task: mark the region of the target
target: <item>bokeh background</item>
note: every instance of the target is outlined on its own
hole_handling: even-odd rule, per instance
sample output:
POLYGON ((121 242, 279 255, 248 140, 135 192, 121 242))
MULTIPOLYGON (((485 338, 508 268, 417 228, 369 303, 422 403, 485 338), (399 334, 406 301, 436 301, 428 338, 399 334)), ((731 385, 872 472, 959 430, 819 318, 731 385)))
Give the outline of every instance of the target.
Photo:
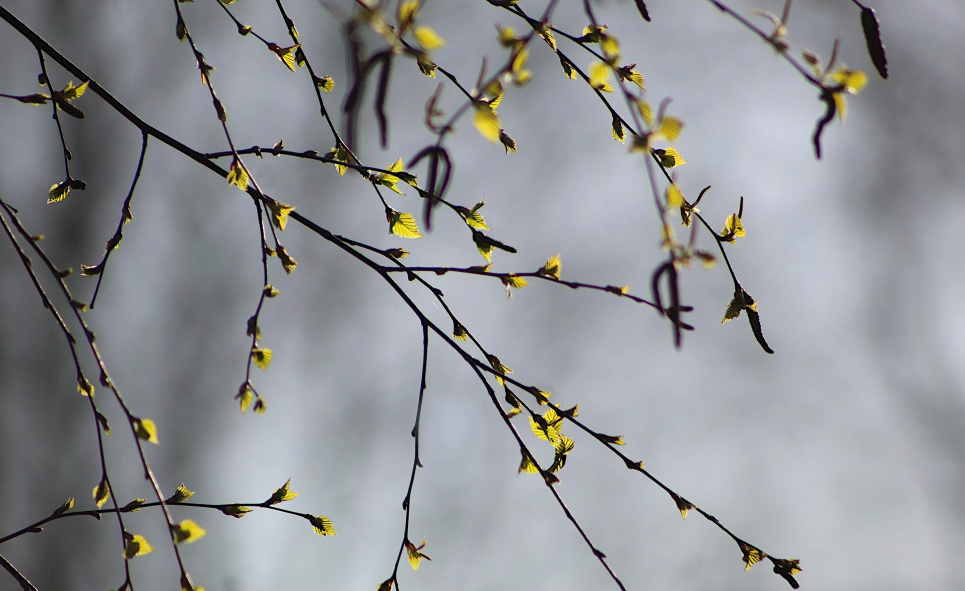
MULTIPOLYGON (((466 325, 524 381, 537 384, 565 406, 579 403, 586 423, 627 439, 626 453, 746 540, 777 556, 801 558, 804 589, 848 590, 961 589, 965 544, 965 330, 963 73, 965 7, 955 2, 876 2, 892 73, 887 82, 872 73, 854 4, 841 0, 796 3, 790 21, 790 42, 826 57, 838 37, 844 62, 869 72, 870 84, 824 134, 825 158, 816 162, 808 138, 823 108, 810 87, 763 43, 706 2, 648 2, 653 23, 642 22, 631 2, 611 0, 593 6, 644 75, 651 104, 671 97, 670 111, 687 123, 677 147, 690 162, 677 173, 687 196, 713 185, 700 209, 719 226, 744 195, 746 236, 730 250, 738 277, 758 301, 773 357, 761 352, 743 319, 720 326, 732 289, 725 268, 688 270, 681 280, 696 331, 675 351, 669 328, 651 309, 596 292, 575 291, 536 281, 507 300, 498 281, 452 276, 433 278, 466 325)), ((207 527, 208 537, 183 549, 190 573, 208 590, 373 589, 390 574, 402 533, 421 352, 419 323, 377 276, 294 223, 282 237, 300 265, 290 278, 273 265, 273 282, 282 292, 262 313, 263 344, 275 350, 270 369, 254 379, 270 410, 241 416, 232 397, 243 379, 248 341, 244 330, 261 288, 258 230, 251 200, 159 142, 152 142, 121 247, 111 259, 95 309, 87 314, 114 379, 136 413, 156 420, 162 442, 148 456, 166 494, 184 481, 201 502, 259 502, 289 478, 300 496, 286 506, 332 518, 339 536, 322 539, 302 520, 260 510, 237 522, 215 511, 175 510, 207 527)), ((611 138, 609 116, 586 86, 564 78, 554 55, 538 41, 531 50, 532 83, 507 92, 498 112, 520 152, 507 157, 463 120, 450 144, 456 166, 450 199, 469 206, 486 197, 485 215, 494 235, 520 251, 494 254, 496 271, 530 271, 560 253, 564 278, 623 286, 646 296, 649 274, 663 255, 643 161, 611 138)), ((520 453, 472 373, 441 341, 433 338, 410 534, 432 558, 414 574, 403 564, 404 589, 612 589, 612 584, 537 477, 516 474, 520 453)), ((94 424, 86 401, 77 395, 68 349, 6 239, 0 254, 0 536, 42 518, 72 495, 86 509, 99 472, 94 424)), ((557 488, 629 589, 784 589, 765 563, 745 574, 735 543, 696 514, 683 521, 667 495, 571 428, 576 444, 557 488)), ((90 93, 78 102, 88 118, 65 122, 75 172, 89 187, 56 205, 45 205, 47 187, 62 178, 62 156, 48 108, 0 101, 0 193, 62 267, 96 263, 114 228, 136 164, 141 135, 90 93)), ((147 121, 201 151, 223 151, 225 143, 187 45, 175 40, 173 7, 165 2, 8 0, 3 3, 147 121)), ((333 145, 303 71, 294 76, 254 39, 241 37, 214 0, 180 5, 209 64, 237 146, 285 144, 325 152, 333 145)), ((462 266, 483 262, 458 221, 440 215, 432 233, 414 242, 387 235, 381 204, 362 179, 301 162, 248 158, 260 186, 329 229, 380 246, 405 246, 412 264, 462 266)), ((42 589, 114 589, 124 579, 116 524, 75 517, 0 546, 0 552, 42 589)), ((483 56, 501 63, 494 24, 524 29, 518 19, 484 2, 426 2, 421 17, 449 42, 434 58, 471 86, 483 56)), ((373 165, 407 159, 432 139, 421 123, 423 104, 438 85, 401 59, 392 77, 389 150, 380 151, 368 102, 360 123, 359 154, 373 165)), ((314 67, 337 80, 327 103, 336 114, 349 87, 340 24, 354 2, 287 2, 314 67)), ((127 519, 157 550, 131 562, 138 590, 177 588, 177 570, 158 513, 147 509, 127 519)), ((116 405, 102 392, 98 399, 115 428, 107 443, 109 466, 120 499, 150 496, 116 405)), ((0 93, 36 93, 37 52, 4 22, 0 26, 0 93)), ((286 36, 273 3, 247 0, 232 6, 241 20, 282 45, 286 36)), ((577 34, 586 23, 579 2, 561 2, 553 24, 577 34)), ((74 275, 68 281, 80 300, 89 298, 95 281, 74 275)), ((390 201, 396 209, 419 212, 421 205, 412 191, 390 201)), ((735 9, 781 11, 780 2, 732 2, 735 9)), ((460 98, 449 85, 442 106, 450 113, 460 98)), ((586 66, 591 58, 560 40, 562 48, 586 66)), ((60 87, 71 77, 50 64, 52 80, 60 87)), ((522 1, 536 15, 545 3, 522 1)), ((4 573, 0 590, 17 587, 4 573)))

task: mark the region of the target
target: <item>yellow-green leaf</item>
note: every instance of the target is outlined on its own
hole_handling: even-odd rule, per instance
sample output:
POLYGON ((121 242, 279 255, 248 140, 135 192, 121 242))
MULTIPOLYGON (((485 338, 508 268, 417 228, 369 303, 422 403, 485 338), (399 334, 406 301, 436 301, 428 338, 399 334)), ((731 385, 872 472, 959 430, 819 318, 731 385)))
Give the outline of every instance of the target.
POLYGON ((164 502, 171 504, 178 504, 186 501, 192 497, 195 493, 189 489, 182 483, 177 488, 175 492, 164 502))
POLYGON ((237 186, 241 191, 247 191, 249 180, 249 176, 239 158, 234 158, 228 173, 226 179, 229 184, 237 186))
POLYGON ((546 262, 537 272, 541 275, 551 277, 560 280, 561 262, 560 255, 552 255, 546 262))
POLYGON ((270 505, 273 505, 293 499, 300 494, 290 490, 290 477, 283 486, 275 490, 266 503, 270 505))
POLYGON ((335 85, 334 79, 330 76, 326 76, 322 77, 316 78, 316 84, 319 88, 325 92, 329 93, 333 92, 335 85))
POLYGON ((295 208, 292 206, 276 201, 268 202, 268 206, 271 212, 272 222, 279 230, 284 231, 288 220, 288 216, 295 208))
POLYGON ((102 507, 109 497, 110 492, 110 488, 105 476, 92 491, 92 495, 98 508, 102 507))
POLYGON ((138 534, 134 534, 128 539, 123 552, 123 555, 125 559, 129 560, 137 556, 141 556, 149 553, 153 551, 153 549, 144 537, 138 534))
POLYGON ((332 522, 327 517, 321 516, 311 516, 309 520, 313 527, 315 532, 319 535, 325 536, 330 535, 336 535, 332 522))
POLYGON ((725 222, 725 226, 721 234, 722 240, 729 242, 734 242, 736 237, 743 237, 746 233, 741 221, 737 214, 735 213, 729 215, 725 222))
POLYGON ((138 438, 151 443, 158 444, 157 429, 153 420, 145 418, 138 418, 134 420, 134 425, 138 438))
POLYGON ((206 531, 196 523, 190 519, 186 519, 174 526, 173 531, 176 543, 192 543, 200 539, 206 535, 206 531))
POLYGON ((420 232, 417 224, 414 218, 410 213, 398 212, 393 210, 388 215, 389 220, 390 232, 404 238, 418 238, 422 236, 420 232))
POLYGON ((93 385, 89 381, 86 377, 79 375, 77 379, 78 383, 77 389, 80 394, 84 396, 90 397, 94 397, 95 390, 93 385))
POLYGON ((223 514, 234 517, 239 519, 243 517, 252 511, 252 509, 246 506, 238 505, 229 505, 220 507, 223 514))
MULTIPOLYGON (((345 147, 341 145, 332 149, 327 156, 328 157, 339 162, 349 162, 349 152, 345 147)), ((336 170, 340 176, 344 175, 348 168, 343 164, 335 163, 336 170)))
POLYGON ((682 497, 681 497, 675 493, 670 492, 671 496, 675 502, 679 511, 680 511, 682 518, 685 520, 689 511, 695 508, 692 504, 682 497))
POLYGON ((445 45, 445 41, 431 28, 427 26, 416 27, 414 31, 414 35, 418 43, 427 51, 431 51, 445 45))
POLYGON ((666 202, 668 208, 676 208, 682 206, 684 203, 684 198, 681 192, 675 183, 672 183, 668 185, 666 193, 666 202))
POLYGON ((606 63, 600 62, 594 62, 589 69, 589 84, 594 88, 598 90, 604 90, 604 86, 608 86, 608 80, 610 73, 610 68, 606 63))
POLYGON ((473 121, 476 128, 483 137, 494 143, 499 141, 500 133, 501 129, 499 119, 491 105, 483 103, 476 103, 473 121))
POLYGON ((739 317, 744 305, 743 299, 740 295, 736 295, 728 305, 725 311, 725 314, 721 322, 723 324, 735 318, 739 317))
POLYGON ((47 203, 55 203, 63 200, 70 194, 70 185, 68 180, 52 185, 49 190, 47 203))
POLYGON ((288 254, 284 246, 280 245, 275 250, 276 257, 278 257, 283 266, 283 267, 287 274, 291 274, 297 266, 297 261, 292 256, 288 254))
POLYGON ((300 47, 300 43, 289 47, 281 47, 273 43, 269 43, 268 48, 275 53, 279 60, 282 61, 293 73, 295 70, 295 56, 296 50, 300 47))
POLYGON ((522 454, 522 459, 517 473, 539 473, 539 468, 532 459, 529 454, 524 451, 522 454))
POLYGON ((426 541, 424 538, 421 545, 416 546, 406 539, 405 545, 407 552, 408 561, 413 570, 417 571, 422 559, 431 560, 431 559, 421 551, 426 545, 426 541))
POLYGON ((73 508, 75 501, 74 497, 69 497, 64 503, 53 512, 53 515, 56 516, 61 515, 67 512, 73 508))
POLYGON ((454 324, 453 334, 452 332, 454 338, 465 341, 468 337, 468 333, 464 326, 460 324, 454 324))
POLYGON ((742 541, 738 541, 738 544, 741 550, 743 560, 745 563, 745 572, 749 570, 755 564, 764 559, 767 555, 761 550, 742 541))
POLYGON ((683 123, 679 118, 668 116, 660 120, 657 132, 669 141, 674 141, 678 138, 683 127, 683 123))
POLYGON ((528 281, 524 278, 517 275, 508 275, 502 278, 503 283, 510 287, 517 288, 522 288, 528 285, 528 281))
POLYGON ((256 347, 251 350, 252 362, 259 368, 266 371, 272 359, 272 350, 268 348, 256 347))
POLYGON ((654 152, 658 157, 662 166, 666 168, 671 168, 683 165, 687 163, 687 162, 674 147, 669 147, 665 149, 655 149, 654 152))
POLYGON ((411 25, 415 18, 416 13, 420 7, 420 0, 407 0, 400 4, 398 11, 398 20, 401 29, 404 29, 411 25))

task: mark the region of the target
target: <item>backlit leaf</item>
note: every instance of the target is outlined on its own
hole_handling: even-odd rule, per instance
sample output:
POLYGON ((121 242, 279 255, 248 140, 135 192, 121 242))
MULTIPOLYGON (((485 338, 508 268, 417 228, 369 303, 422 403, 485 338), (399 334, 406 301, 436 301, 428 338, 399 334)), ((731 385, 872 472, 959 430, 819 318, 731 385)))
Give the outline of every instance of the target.
POLYGON ((294 210, 294 207, 277 201, 268 202, 268 207, 270 208, 272 223, 280 230, 284 232, 290 212, 294 210))
POLYGON ((315 532, 319 535, 325 536, 330 535, 336 535, 333 525, 327 517, 321 516, 311 516, 309 520, 313 527, 315 532))
POLYGON ((110 492, 110 488, 105 476, 92 491, 92 495, 98 508, 102 507, 109 497, 110 492))
POLYGON ((278 257, 283 266, 283 267, 287 274, 291 274, 297 266, 297 261, 292 256, 288 254, 284 246, 279 245, 275 251, 276 256, 278 257))
POLYGON ((177 488, 175 492, 165 502, 169 504, 178 504, 186 501, 192 497, 195 493, 189 489, 182 483, 177 488))
POLYGON ((668 185, 666 193, 666 202, 668 208, 676 208, 682 206, 684 203, 684 197, 675 182, 668 185))
POLYGON ((138 438, 151 443, 158 444, 157 429, 153 420, 145 418, 139 418, 134 420, 134 425, 138 438))
POLYGON ((742 553, 742 558, 745 563, 745 571, 748 571, 755 564, 761 561, 767 556, 766 553, 755 547, 742 541, 737 541, 742 553))
POLYGON ((427 51, 431 51, 445 45, 445 41, 431 28, 427 26, 416 27, 414 31, 414 35, 418 43, 427 51))
POLYGON ((243 191, 247 191, 249 180, 249 176, 241 162, 238 158, 234 158, 226 178, 228 183, 236 186, 243 191))
POLYGON ((70 184, 68 179, 59 183, 52 185, 49 190, 47 203, 55 203, 63 200, 70 194, 70 184))
POLYGON ((561 262, 560 255, 552 255, 546 262, 537 272, 541 275, 560 280, 561 262))
POLYGON ((528 285, 528 281, 524 278, 517 275, 508 275, 504 277, 503 276, 502 280, 504 284, 510 287, 516 288, 520 288, 524 287, 528 285))
POLYGON ((683 165, 687 163, 687 162, 674 147, 669 147, 665 149, 655 149, 654 152, 658 157, 662 166, 666 168, 671 168, 683 165))
POLYGON ((390 232, 404 238, 418 238, 422 236, 420 232, 417 224, 413 216, 409 213, 399 212, 392 210, 387 214, 390 232))
POLYGON ((61 515, 67 512, 73 508, 75 501, 74 497, 69 497, 63 504, 54 511, 52 515, 55 516, 61 515))
POLYGON ((136 556, 141 556, 149 553, 153 551, 153 549, 144 537, 138 534, 134 534, 127 540, 123 554, 124 558, 129 560, 136 556))
POLYGON ((683 519, 686 519, 688 512, 695 508, 692 504, 682 497, 673 492, 669 492, 674 501, 677 507, 680 512, 683 519))
POLYGON ((498 117, 493 109, 490 105, 483 103, 477 103, 475 107, 475 113, 473 119, 474 125, 481 135, 493 143, 499 141, 500 133, 501 129, 498 117))
POLYGON ((220 507, 220 510, 226 515, 234 517, 239 519, 243 517, 252 511, 252 509, 246 506, 238 505, 229 505, 220 507))
POLYGON ((176 543, 193 543, 205 536, 207 532, 195 522, 189 519, 185 519, 178 524, 174 526, 172 530, 174 534, 176 543))
POLYGON ((293 499, 300 494, 290 490, 290 477, 283 486, 275 490, 266 502, 268 505, 273 505, 293 499))
POLYGON ((272 350, 268 348, 255 347, 251 351, 252 362, 259 368, 266 371, 272 359, 272 350))

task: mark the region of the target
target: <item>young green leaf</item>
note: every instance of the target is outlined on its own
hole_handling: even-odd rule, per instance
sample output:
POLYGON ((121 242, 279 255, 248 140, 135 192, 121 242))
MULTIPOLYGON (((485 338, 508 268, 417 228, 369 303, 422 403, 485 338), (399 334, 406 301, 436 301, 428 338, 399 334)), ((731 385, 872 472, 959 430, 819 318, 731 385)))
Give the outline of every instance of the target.
POLYGON ((275 490, 270 497, 265 503, 267 505, 273 505, 293 499, 300 494, 290 490, 290 477, 283 486, 275 490))
POLYGON ((552 255, 541 268, 537 270, 537 273, 544 276, 551 277, 558 280, 560 279, 561 265, 561 260, 559 255, 552 255))
POLYGON ((439 48, 445 45, 445 41, 430 27, 426 26, 416 27, 413 33, 417 41, 422 48, 427 51, 431 51, 439 48))
POLYGON ((259 368, 266 371, 272 359, 272 350, 268 348, 256 347, 251 350, 252 362, 259 368))
POLYGON ((490 104, 476 102, 475 107, 475 113, 473 119, 474 125, 481 135, 493 143, 499 142, 501 128, 499 120, 493 108, 490 104))
POLYGON ((68 512, 73 508, 75 501, 74 497, 69 497, 64 503, 53 512, 52 516, 58 516, 68 512))
POLYGON ((309 520, 315 531, 318 535, 326 536, 329 535, 336 535, 332 522, 327 517, 321 516, 311 516, 309 520))
POLYGON ((268 205, 271 215, 273 225, 281 231, 284 231, 286 226, 289 214, 295 209, 294 207, 277 201, 270 201, 268 205))
POLYGON ((165 502, 169 504, 177 504, 185 502, 192 497, 195 493, 189 489, 182 483, 177 488, 175 492, 165 502))
POLYGON ((252 509, 246 506, 238 505, 228 505, 219 507, 223 514, 234 517, 239 519, 243 517, 252 511, 252 509))
POLYGON ((422 552, 422 550, 426 544, 425 537, 419 546, 415 546, 412 542, 406 540, 405 545, 407 553, 408 561, 413 570, 417 571, 422 559, 431 560, 427 555, 422 552))
POLYGON ((229 184, 237 186, 241 191, 247 191, 249 180, 249 176, 247 172, 239 159, 236 156, 233 160, 226 179, 229 184))
POLYGON ((153 549, 144 537, 138 534, 133 534, 127 539, 123 555, 126 560, 129 560, 137 556, 141 556, 149 553, 153 551, 153 549))
POLYGON ((106 477, 102 477, 102 478, 98 485, 93 488, 92 495, 98 508, 102 507, 107 500, 110 494, 110 488, 108 483, 106 477))
POLYGON ((395 234, 404 238, 416 238, 423 237, 413 216, 409 213, 400 212, 390 209, 387 213, 387 219, 389 223, 389 233, 395 234))
POLYGON ((764 559, 768 555, 759 549, 743 541, 739 540, 737 541, 742 553, 742 558, 745 563, 745 572, 751 569, 752 566, 764 559))
POLYGON ((133 418, 133 424, 138 438, 151 443, 158 444, 157 429, 153 420, 145 418, 133 418))
POLYGON ((200 539, 206 535, 206 531, 196 523, 189 519, 185 519, 171 529, 175 537, 175 543, 193 543, 200 539))

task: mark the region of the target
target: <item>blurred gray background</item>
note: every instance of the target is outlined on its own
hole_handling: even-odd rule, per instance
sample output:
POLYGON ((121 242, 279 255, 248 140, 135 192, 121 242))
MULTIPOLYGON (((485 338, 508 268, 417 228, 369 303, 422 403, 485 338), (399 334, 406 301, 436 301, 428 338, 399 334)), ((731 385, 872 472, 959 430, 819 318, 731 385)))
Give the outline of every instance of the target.
MULTIPOLYGON (((650 103, 672 97, 670 111, 687 123, 677 147, 689 161, 677 177, 687 196, 713 185, 700 208, 719 227, 744 195, 746 235, 730 251, 738 276, 759 305, 773 357, 761 352, 744 320, 719 325, 733 291, 724 267, 686 270, 681 283, 695 329, 675 351, 669 328, 651 309, 609 296, 535 281, 508 300, 499 281, 453 276, 433 278, 464 323, 523 381, 539 385, 565 406, 580 403, 584 421, 603 432, 623 434, 628 454, 740 536, 777 556, 802 559, 802 588, 834 590, 962 589, 965 530, 965 305, 963 164, 965 9, 959 2, 877 0, 891 71, 888 82, 876 77, 866 54, 857 8, 845 0, 798 2, 790 18, 790 42, 828 57, 833 38, 842 38, 842 60, 869 73, 869 85, 824 135, 825 158, 815 162, 809 137, 822 108, 813 90, 764 44, 706 2, 648 1, 653 23, 642 22, 630 1, 593 4, 646 79, 650 103)), ((156 420, 162 442, 148 456, 166 494, 184 481, 201 502, 259 502, 290 477, 299 496, 286 507, 331 517, 339 536, 322 539, 303 520, 261 510, 237 521, 210 510, 174 510, 206 527, 209 535, 183 552, 194 581, 210 591, 277 589, 373 589, 390 574, 402 533, 421 352, 419 323, 377 276, 294 223, 282 237, 300 267, 288 278, 273 264, 272 281, 282 292, 262 313, 263 343, 276 353, 269 371, 254 376, 269 413, 240 415, 232 398, 244 376, 247 322, 262 284, 256 220, 249 198, 158 142, 152 142, 121 248, 112 257, 96 307, 88 316, 115 381, 136 413, 156 420)), ((520 249, 517 255, 495 253, 495 271, 530 271, 560 253, 564 279, 629 286, 641 296, 662 253, 643 161, 610 137, 610 117, 583 84, 565 79, 553 54, 538 41, 531 48, 532 83, 508 91, 498 112, 520 152, 507 157, 463 120, 450 145, 456 165, 450 200, 469 206, 483 198, 492 235, 520 249)), ((515 474, 520 452, 470 371, 441 341, 433 338, 410 534, 433 559, 414 573, 403 563, 400 582, 405 589, 604 589, 614 587, 536 476, 515 474)), ((99 472, 94 426, 86 401, 77 395, 67 346, 5 239, 0 258, 0 536, 42 518, 71 495, 86 509, 99 472)), ((683 522, 667 495, 570 427, 576 443, 557 488, 629 589, 785 589, 766 562, 745 574, 737 545, 697 514, 683 522)), ((88 119, 65 121, 75 172, 89 187, 58 204, 45 205, 47 187, 62 178, 62 157, 49 109, 0 100, 0 193, 61 266, 97 263, 117 222, 137 159, 140 134, 90 93, 78 102, 88 119)), ((187 46, 175 40, 173 6, 166 2, 8 0, 4 4, 146 120, 203 152, 227 147, 187 46)), ((180 5, 208 61, 237 146, 270 146, 282 137, 291 149, 327 151, 335 143, 320 118, 305 73, 291 74, 255 39, 240 37, 214 0, 180 5)), ((471 265, 483 262, 457 220, 440 215, 434 232, 414 242, 387 235, 381 204, 363 180, 302 161, 247 158, 262 188, 334 232, 384 247, 405 246, 414 265, 471 265)), ((42 589, 113 589, 124 580, 116 523, 74 518, 0 546, 0 551, 42 589)), ((523 31, 521 22, 486 2, 426 2, 422 18, 450 42, 433 57, 471 86, 483 55, 500 64, 494 22, 523 31)), ((364 110, 358 153, 372 165, 407 159, 433 139, 422 125, 422 106, 437 84, 400 59, 392 78, 389 150, 379 151, 370 109, 364 110)), ((337 81, 327 104, 337 113, 348 87, 338 21, 355 3, 287 2, 313 65, 337 81)), ((138 590, 177 588, 177 570, 156 510, 128 516, 128 527, 147 536, 157 550, 131 562, 138 590)), ((150 497, 116 406, 102 390, 97 400, 115 428, 107 443, 109 466, 119 498, 150 497)), ((36 51, 5 23, 0 25, 0 93, 36 93, 36 51)), ((285 29, 272 3, 243 0, 232 7, 241 20, 282 45, 285 29)), ((561 2, 553 24, 578 34, 585 23, 579 2, 561 2)), ((390 198, 395 209, 419 213, 421 204, 412 190, 390 198)), ((74 275, 68 281, 80 300, 89 298, 95 281, 74 275)), ((762 0, 731 5, 780 12, 780 2, 762 0)), ((591 58, 560 39, 561 48, 586 67, 591 58)), ((450 85, 442 106, 450 113, 460 98, 450 85)), ((60 88, 71 77, 51 64, 51 77, 60 88)), ((545 3, 522 0, 522 7, 538 15, 545 3)), ((420 295, 434 319, 444 316, 420 295)), ((0 590, 17 587, 4 573, 0 590)))

